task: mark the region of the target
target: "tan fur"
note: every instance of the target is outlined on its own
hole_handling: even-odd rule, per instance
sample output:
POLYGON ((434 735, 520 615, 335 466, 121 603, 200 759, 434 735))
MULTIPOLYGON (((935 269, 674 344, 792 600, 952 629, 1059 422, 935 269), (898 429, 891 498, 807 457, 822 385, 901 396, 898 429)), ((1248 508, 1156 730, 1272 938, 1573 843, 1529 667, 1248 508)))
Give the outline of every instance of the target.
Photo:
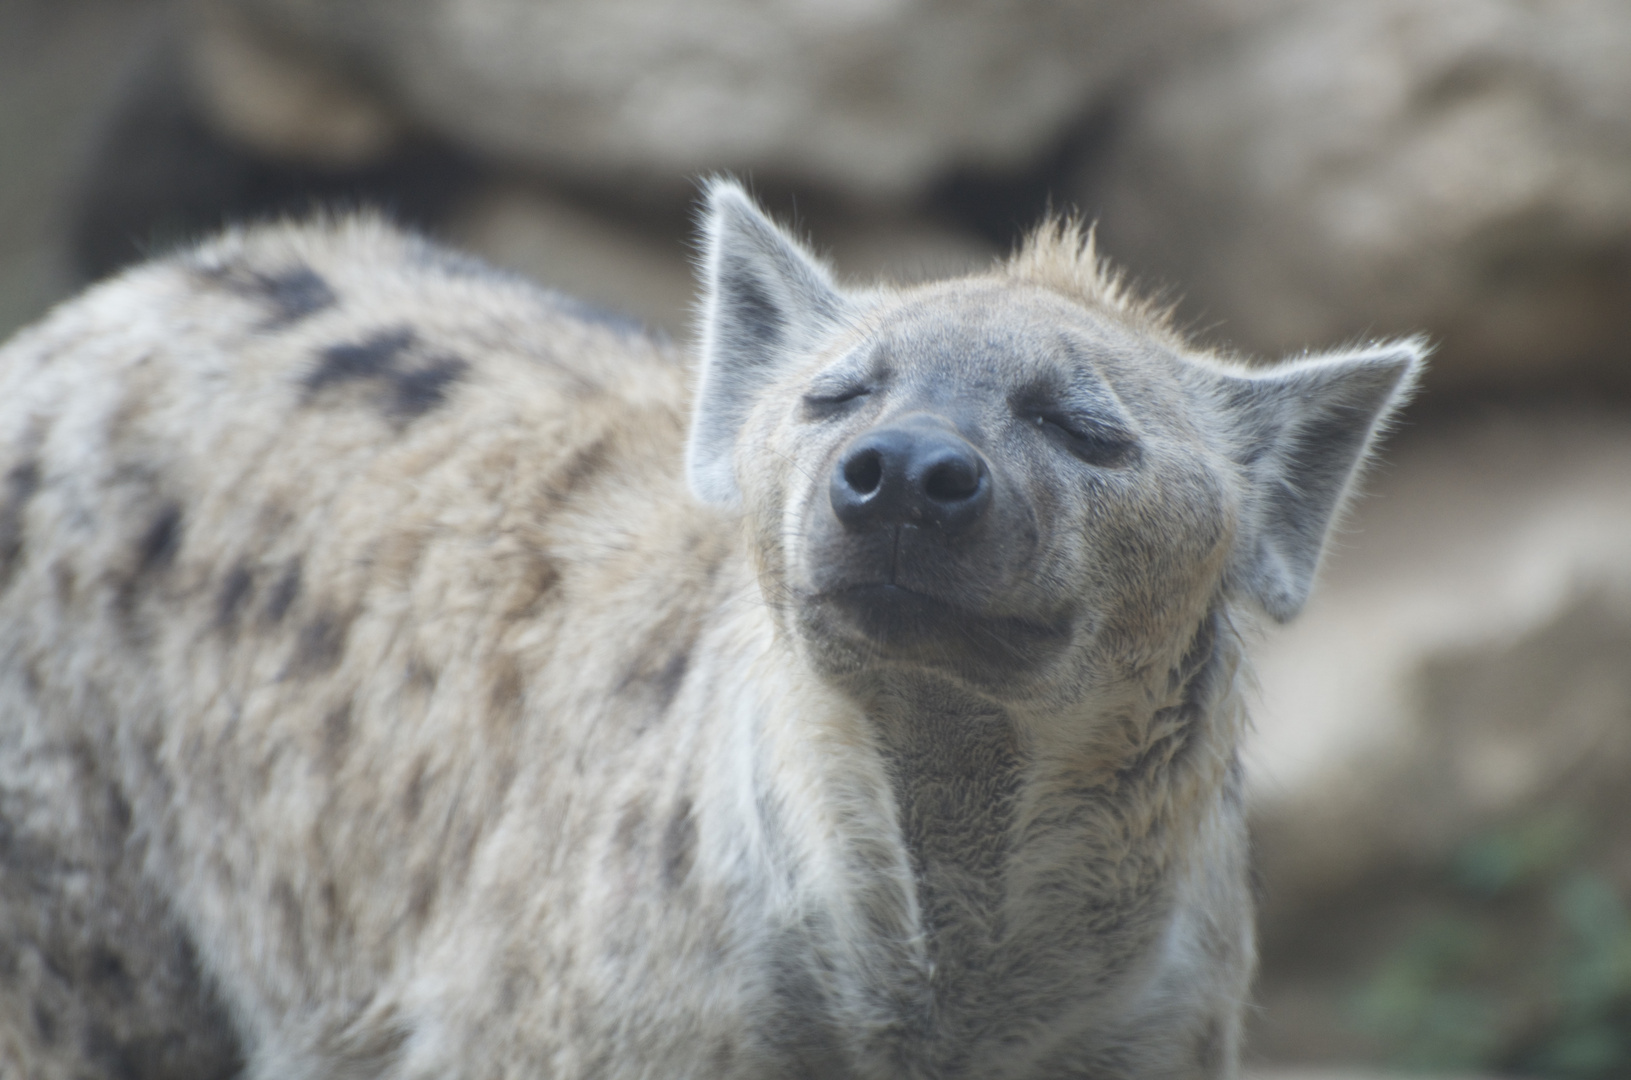
MULTIPOLYGON (((0 1075, 35 1080, 88 1076, 272 1077, 1233 1076, 1253 951, 1239 793, 1239 544, 1256 504, 1233 454, 1244 435, 1218 426, 1205 358, 1178 363, 1159 313, 1133 300, 1071 227, 1052 232, 987 277, 847 298, 842 318, 776 366, 739 415, 736 506, 693 498, 684 487, 688 372, 679 351, 629 326, 361 219, 238 232, 131 272, 64 307, 0 353, 0 1075), (817 519, 846 424, 801 420, 809 381, 867 341, 921 342, 970 324, 1043 340, 1063 325, 1104 345, 1094 362, 1137 416, 1142 465, 1073 486, 1081 472, 1005 417, 1003 393, 974 390, 994 469, 1018 479, 989 530, 1036 498, 1037 537, 946 579, 975 636, 989 617, 1018 636, 933 638, 917 651, 832 630, 810 578, 842 572, 846 540, 817 519)), ((716 190, 714 244, 728 257, 726 198, 716 190)), ((728 316, 730 281, 715 278, 716 318, 728 316)))
POLYGON ((1011 279, 1046 287, 1069 299, 1107 311, 1147 334, 1193 355, 1201 351, 1184 336, 1174 322, 1174 307, 1140 295, 1128 281, 1125 274, 1098 254, 1095 227, 1078 217, 1050 217, 1036 226, 1002 269, 1011 279))

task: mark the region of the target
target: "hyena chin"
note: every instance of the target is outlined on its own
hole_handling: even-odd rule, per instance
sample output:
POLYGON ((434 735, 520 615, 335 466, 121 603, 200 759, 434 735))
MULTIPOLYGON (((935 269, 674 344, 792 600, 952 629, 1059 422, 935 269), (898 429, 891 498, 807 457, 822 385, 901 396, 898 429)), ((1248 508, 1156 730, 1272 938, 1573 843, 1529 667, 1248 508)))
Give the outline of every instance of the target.
POLYGON ((1289 620, 1306 599, 1327 533, 1374 438, 1416 379, 1424 347, 1410 340, 1254 369, 1197 349, 1101 266, 1081 228, 1055 221, 989 273, 907 288, 845 289, 729 181, 707 188, 701 358, 693 386, 675 349, 633 327, 362 218, 237 232, 126 274, 64 307, 0 351, 0 1067, 4 1077, 1094 1077, 1234 1077, 1254 952, 1242 803, 1242 630, 1258 613, 1289 620))

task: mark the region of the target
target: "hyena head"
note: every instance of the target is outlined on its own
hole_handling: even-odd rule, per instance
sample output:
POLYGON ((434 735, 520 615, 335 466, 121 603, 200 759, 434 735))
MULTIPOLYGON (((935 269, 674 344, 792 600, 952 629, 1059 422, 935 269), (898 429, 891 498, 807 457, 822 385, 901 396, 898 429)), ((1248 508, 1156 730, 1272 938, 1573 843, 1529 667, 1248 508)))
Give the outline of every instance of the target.
POLYGON ((1328 528, 1377 428, 1407 392, 1424 350, 1408 341, 1254 371, 1192 348, 1158 309, 1132 298, 1094 254, 1090 236, 1071 222, 1044 225, 1010 261, 987 274, 903 289, 840 290, 820 263, 762 215, 736 184, 720 180, 707 193, 703 360, 687 463, 692 490, 705 501, 740 509, 753 538, 764 596, 815 667, 832 678, 863 677, 893 669, 931 669, 984 695, 1010 700, 1077 701, 1098 682, 1172 660, 1210 610, 1233 600, 1252 601, 1280 621, 1295 615, 1307 596, 1328 528))

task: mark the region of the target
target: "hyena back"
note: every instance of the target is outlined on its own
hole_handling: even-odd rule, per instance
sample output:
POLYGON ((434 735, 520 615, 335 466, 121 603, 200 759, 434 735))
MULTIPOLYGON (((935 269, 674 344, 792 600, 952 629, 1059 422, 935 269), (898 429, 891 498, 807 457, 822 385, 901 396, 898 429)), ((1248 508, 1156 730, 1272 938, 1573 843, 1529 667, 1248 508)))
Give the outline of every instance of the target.
POLYGON ((1106 274, 1077 230, 1053 226, 989 274, 910 288, 847 291, 728 182, 710 187, 702 359, 695 392, 679 353, 628 325, 363 220, 242 232, 131 272, 65 307, 0 353, 0 1075, 26 1077, 390 1076, 1233 1077, 1253 952, 1239 773, 1241 625, 1255 607, 1288 619, 1305 599, 1329 524, 1376 431, 1413 381, 1421 348, 1411 341, 1256 372, 1196 350, 1106 274))

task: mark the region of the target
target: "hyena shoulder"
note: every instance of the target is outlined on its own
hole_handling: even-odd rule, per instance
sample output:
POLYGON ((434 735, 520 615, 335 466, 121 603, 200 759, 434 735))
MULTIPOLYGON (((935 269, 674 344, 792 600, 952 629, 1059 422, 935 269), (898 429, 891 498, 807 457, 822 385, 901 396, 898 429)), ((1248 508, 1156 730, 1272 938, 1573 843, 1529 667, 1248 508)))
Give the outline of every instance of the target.
MULTIPOLYGON (((345 1055, 378 1055, 379 1037, 346 1049, 347 995, 320 974, 325 959, 354 945, 366 969, 389 969, 436 908, 439 893, 513 781, 525 670, 540 664, 539 628, 578 625, 587 650, 571 667, 587 685, 557 687, 564 699, 627 683, 625 695, 661 699, 677 662, 658 649, 629 659, 616 623, 690 527, 681 512, 654 530, 652 507, 679 479, 685 378, 674 347, 634 325, 365 219, 241 231, 126 273, 68 304, 0 350, 0 971, 0 1074, 101 1075, 118 1062, 175 1075, 226 1075, 268 1015, 306 1001, 345 1055), (292 1000, 234 998, 235 1038, 205 970, 225 956, 295 996, 292 1000), (193 921, 203 911, 227 912, 212 934, 193 921), (493 739, 487 754, 465 754, 473 738, 493 739), (253 852, 285 852, 281 869, 253 852)), ((686 595, 640 602, 681 622, 686 595)))

